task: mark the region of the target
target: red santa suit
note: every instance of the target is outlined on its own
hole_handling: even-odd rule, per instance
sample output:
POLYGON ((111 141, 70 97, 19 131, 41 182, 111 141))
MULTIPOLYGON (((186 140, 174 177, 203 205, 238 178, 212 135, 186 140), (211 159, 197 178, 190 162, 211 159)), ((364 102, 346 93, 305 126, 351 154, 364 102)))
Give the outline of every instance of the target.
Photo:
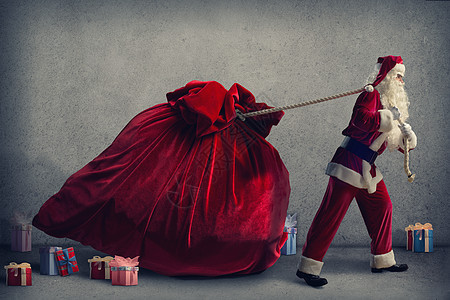
MULTIPOLYGON (((376 167, 374 163, 376 157, 383 153, 387 146, 387 136, 393 130, 399 130, 390 110, 382 106, 380 94, 377 90, 363 92, 356 101, 351 119, 347 128, 342 132, 345 138, 341 146, 337 150, 327 167, 326 174, 330 176, 329 183, 322 202, 309 230, 298 269, 306 274, 319 275, 323 264, 322 260, 326 253, 353 198, 356 200, 371 238, 371 268, 386 268, 396 264, 392 248, 391 222, 392 218, 392 204, 380 171, 376 167)), ((373 86, 379 84, 386 76, 388 72, 393 71, 403 75, 404 67, 400 57, 388 57, 378 59, 385 62, 381 65, 380 72, 373 86)), ((416 138, 414 132, 409 148, 414 148, 416 144, 416 138)), ((397 146, 400 150, 404 146, 400 139, 397 146)))

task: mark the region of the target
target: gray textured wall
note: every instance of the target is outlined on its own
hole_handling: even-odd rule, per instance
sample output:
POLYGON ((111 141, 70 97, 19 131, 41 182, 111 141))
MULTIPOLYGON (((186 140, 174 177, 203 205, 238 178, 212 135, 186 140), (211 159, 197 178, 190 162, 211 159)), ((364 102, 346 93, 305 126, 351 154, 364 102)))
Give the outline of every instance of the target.
MULTIPOLYGON (((413 184, 408 183, 402 169, 402 154, 386 152, 378 161, 394 204, 393 237, 395 245, 404 245, 404 227, 413 222, 431 222, 435 229, 435 245, 449 245, 450 227, 447 223, 449 210, 449 174, 446 151, 449 147, 449 125, 446 119, 449 112, 449 23, 450 1, 373 1, 364 4, 360 1, 151 1, 104 1, 12 1, 0 1, 1 43, 1 117, 1 179, 0 243, 9 243, 8 219, 16 209, 36 213, 44 201, 57 191, 68 177, 104 150, 133 116, 146 108, 165 101, 165 93, 182 86, 193 79, 218 81, 228 88, 236 81, 254 93, 258 100, 277 106, 307 100, 361 87, 378 57, 391 54, 402 56, 407 67, 406 80, 411 102, 409 121, 418 137, 419 145, 411 155, 411 167, 418 177, 413 184)), ((288 111, 279 126, 275 127, 268 139, 279 151, 290 173, 292 192, 289 211, 299 213, 299 245, 303 244, 309 226, 322 198, 328 179, 323 170, 342 139, 340 132, 347 125, 356 96, 314 106, 288 111)), ((352 203, 334 241, 334 245, 369 245, 369 239, 356 203, 352 203)), ((39 243, 56 241, 35 229, 32 241, 39 243)))

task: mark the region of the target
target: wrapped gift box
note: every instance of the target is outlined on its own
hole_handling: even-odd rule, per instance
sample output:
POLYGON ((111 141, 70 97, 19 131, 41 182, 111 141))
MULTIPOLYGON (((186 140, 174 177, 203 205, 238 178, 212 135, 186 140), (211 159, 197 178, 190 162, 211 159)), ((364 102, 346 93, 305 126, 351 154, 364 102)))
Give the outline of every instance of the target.
POLYGON ((431 224, 427 223, 423 225, 420 223, 416 223, 414 227, 413 246, 412 245, 413 252, 433 252, 433 229, 431 224))
POLYGON ((11 251, 26 252, 31 251, 31 235, 32 225, 30 224, 22 224, 18 225, 13 225, 11 229, 11 251))
POLYGON ((114 259, 113 257, 109 256, 102 258, 99 256, 95 256, 91 259, 88 259, 88 260, 90 267, 90 278, 93 279, 111 279, 111 275, 110 274, 111 272, 109 263, 114 259))
POLYGON ((40 255, 40 274, 43 275, 59 275, 59 272, 57 263, 55 255, 55 252, 58 251, 62 250, 62 247, 44 247, 39 249, 40 255))
POLYGON ((29 263, 24 263, 18 264, 14 262, 11 262, 10 264, 4 267, 6 270, 6 285, 11 286, 31 286, 32 284, 32 272, 31 267, 29 263))
POLYGON ((111 270, 111 275, 112 285, 120 285, 124 286, 137 285, 138 283, 138 275, 139 267, 137 267, 139 263, 138 260, 139 256, 132 259, 130 258, 126 258, 119 256, 115 256, 113 260, 109 263, 111 270))
POLYGON ((412 251, 413 247, 413 235, 414 227, 413 225, 409 225, 409 226, 405 228, 406 234, 406 250, 408 251, 412 251))
POLYGON ((65 276, 70 275, 79 271, 79 270, 73 247, 69 248, 55 251, 55 255, 58 267, 59 273, 61 276, 65 276))
POLYGON ((287 214, 285 222, 284 231, 284 232, 288 234, 288 237, 285 243, 281 249, 281 254, 284 255, 295 255, 296 253, 296 246, 297 230, 296 225, 297 227, 297 215, 296 213, 292 215, 287 214))
POLYGON ((297 228, 288 227, 284 230, 288 233, 288 237, 285 243, 281 249, 281 254, 284 255, 295 255, 296 253, 296 242, 297 232, 297 228))

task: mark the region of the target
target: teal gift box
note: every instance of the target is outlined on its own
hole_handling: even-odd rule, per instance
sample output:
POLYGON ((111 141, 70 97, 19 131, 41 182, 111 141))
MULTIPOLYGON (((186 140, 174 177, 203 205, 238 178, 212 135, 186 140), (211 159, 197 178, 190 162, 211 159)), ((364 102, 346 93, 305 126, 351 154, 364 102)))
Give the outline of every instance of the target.
POLYGON ((413 246, 412 248, 413 252, 433 252, 433 229, 431 224, 426 222, 423 226, 421 223, 416 223, 414 227, 413 240, 413 246))

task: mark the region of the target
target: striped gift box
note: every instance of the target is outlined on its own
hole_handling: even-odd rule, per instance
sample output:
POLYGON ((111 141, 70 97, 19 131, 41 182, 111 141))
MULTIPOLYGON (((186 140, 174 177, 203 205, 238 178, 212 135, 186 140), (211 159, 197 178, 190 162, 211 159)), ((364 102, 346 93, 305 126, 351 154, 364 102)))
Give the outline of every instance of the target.
POLYGON ((73 247, 69 247, 69 248, 61 250, 59 250, 55 252, 55 256, 57 261, 59 273, 62 276, 67 276, 79 271, 78 265, 75 256, 73 247))

